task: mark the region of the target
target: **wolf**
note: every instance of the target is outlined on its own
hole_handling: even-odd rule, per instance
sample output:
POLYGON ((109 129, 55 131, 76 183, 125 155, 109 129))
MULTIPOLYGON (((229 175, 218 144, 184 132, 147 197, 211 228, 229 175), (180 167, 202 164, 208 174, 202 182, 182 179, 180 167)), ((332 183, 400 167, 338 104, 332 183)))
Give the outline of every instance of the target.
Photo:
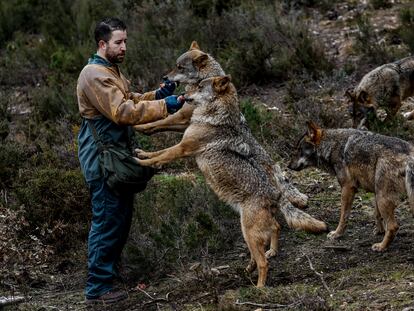
POLYGON ((189 127, 185 130, 181 141, 176 145, 159 151, 151 152, 137 150, 137 161, 144 166, 160 167, 174 160, 184 157, 194 156, 198 166, 205 177, 207 182, 218 197, 240 213, 242 233, 250 252, 251 258, 246 270, 251 272, 258 268, 258 277, 257 286, 262 288, 265 284, 268 270, 268 258, 276 255, 280 230, 280 226, 275 217, 278 210, 283 214, 289 226, 315 233, 328 231, 325 223, 315 219, 301 210, 292 206, 277 186, 273 174, 273 165, 261 163, 251 144, 251 138, 246 132, 240 120, 240 114, 239 103, 236 90, 229 76, 219 76, 205 79, 199 83, 197 89, 188 92, 185 96, 187 102, 195 106, 189 127), (264 249, 270 243, 269 251, 264 249))
POLYGON ((336 229, 328 234, 328 238, 335 239, 343 235, 345 231, 355 193, 359 188, 375 193, 375 200, 376 234, 385 233, 382 242, 371 245, 373 251, 385 251, 397 234, 398 226, 394 213, 399 201, 399 194, 406 191, 412 212, 414 212, 414 146, 407 142, 397 138, 355 129, 323 129, 311 121, 307 123, 307 134, 302 136, 297 145, 296 150, 288 166, 290 169, 298 171, 308 167, 317 167, 325 170, 336 177, 341 187, 341 210, 339 223, 336 229))
MULTIPOLYGON (((414 57, 408 57, 392 63, 385 64, 376 68, 365 75, 354 89, 348 89, 345 94, 348 99, 349 109, 353 122, 353 128, 360 128, 364 126, 369 127, 368 117, 371 115, 375 118, 378 108, 383 108, 387 115, 385 121, 392 119, 396 114, 400 108, 404 99, 414 95, 414 57)), ((407 120, 414 119, 414 110, 403 115, 407 120)))
MULTIPOLYGON (((198 86, 199 82, 206 78, 216 76, 224 76, 225 72, 217 61, 209 54, 202 51, 196 41, 193 41, 190 46, 189 50, 181 55, 176 62, 176 67, 165 76, 171 81, 185 85, 185 90, 186 92, 190 91, 198 86)), ((184 132, 187 127, 189 126, 194 106, 187 103, 184 103, 183 107, 177 112, 164 119, 149 123, 134 126, 135 129, 145 134, 151 134, 163 131, 173 131, 184 132)))
MULTIPOLYGON (((225 72, 217 61, 209 54, 202 51, 196 41, 192 41, 189 50, 178 57, 175 68, 167 74, 167 78, 171 81, 181 83, 186 85, 186 92, 190 92, 196 90, 200 82, 207 78, 218 76, 224 76, 225 72)), ((268 172, 275 180, 278 188, 283 189, 283 195, 287 197, 292 204, 301 208, 306 208, 308 197, 291 184, 285 176, 279 165, 275 163, 267 152, 257 141, 252 134, 242 113, 239 114, 241 127, 245 134, 245 139, 248 140, 252 153, 254 153, 258 162, 264 165, 272 165, 274 169, 268 172)), ((163 131, 174 131, 183 132, 189 125, 195 106, 186 102, 177 113, 173 114, 162 120, 145 124, 134 126, 135 129, 145 134, 151 134, 163 131)))

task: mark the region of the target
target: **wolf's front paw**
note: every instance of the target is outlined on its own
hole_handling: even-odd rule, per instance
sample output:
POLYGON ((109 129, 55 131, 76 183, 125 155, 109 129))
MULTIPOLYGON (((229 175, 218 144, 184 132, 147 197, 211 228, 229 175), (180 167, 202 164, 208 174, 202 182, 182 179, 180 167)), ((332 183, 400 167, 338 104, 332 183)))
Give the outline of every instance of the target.
POLYGON ((152 134, 152 130, 153 130, 152 126, 149 124, 139 124, 141 125, 137 125, 133 126, 133 128, 141 133, 146 134, 152 134))
POLYGON ((336 239, 337 239, 343 235, 344 234, 336 231, 332 231, 327 234, 327 238, 331 240, 336 239))
POLYGON ((382 244, 384 243, 376 243, 372 245, 372 250, 378 252, 382 252, 386 250, 386 247, 382 244))
POLYGON ((147 159, 148 157, 147 152, 146 152, 143 150, 137 148, 134 150, 136 155, 139 159, 147 159))
POLYGON ((265 254, 266 258, 268 259, 275 256, 277 254, 277 250, 273 249, 269 249, 265 254))

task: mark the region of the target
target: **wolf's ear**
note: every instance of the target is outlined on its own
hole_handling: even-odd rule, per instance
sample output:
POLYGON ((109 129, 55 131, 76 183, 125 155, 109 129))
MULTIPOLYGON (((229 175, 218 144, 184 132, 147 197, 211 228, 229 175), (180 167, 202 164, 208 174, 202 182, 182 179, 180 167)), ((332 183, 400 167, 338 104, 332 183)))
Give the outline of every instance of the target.
POLYGON ((369 95, 366 91, 362 90, 359 94, 357 100, 358 98, 358 102, 365 104, 369 102, 369 95))
POLYGON ((208 59, 208 55, 204 53, 203 53, 199 55, 193 60, 193 63, 200 69, 206 66, 207 64, 208 59))
POLYGON ((198 49, 196 50, 201 50, 197 42, 196 41, 192 41, 191 45, 189 50, 198 49))
POLYGON ((229 85, 229 84, 231 80, 231 76, 230 75, 226 75, 224 76, 220 76, 215 78, 213 82, 213 86, 215 90, 217 93, 221 93, 225 91, 229 85))
POLYGON ((353 88, 348 88, 345 92, 345 94, 344 95, 348 97, 350 100, 354 101, 356 96, 355 97, 355 92, 353 88))
POLYGON ((317 145, 319 144, 322 134, 322 130, 317 124, 312 121, 308 121, 307 124, 308 129, 308 133, 307 133, 309 137, 311 142, 317 145))

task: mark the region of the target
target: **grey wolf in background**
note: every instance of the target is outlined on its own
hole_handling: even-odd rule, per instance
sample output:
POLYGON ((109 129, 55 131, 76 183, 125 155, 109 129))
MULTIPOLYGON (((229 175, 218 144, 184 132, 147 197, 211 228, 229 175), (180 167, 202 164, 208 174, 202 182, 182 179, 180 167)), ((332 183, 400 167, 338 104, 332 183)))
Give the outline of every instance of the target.
MULTIPOLYGON (((188 51, 183 54, 177 59, 175 68, 167 76, 170 81, 178 82, 186 85, 186 93, 195 90, 203 79, 218 76, 224 76, 225 74, 219 63, 210 55, 200 50, 198 43, 193 41, 188 51)), ((275 179, 277 186, 292 204, 302 208, 306 207, 307 203, 308 197, 292 185, 285 177, 279 165, 273 162, 270 156, 262 146, 257 141, 252 134, 243 115, 240 113, 239 121, 244 132, 244 136, 250 147, 250 152, 254 154, 257 161, 264 165, 274 167, 269 172, 270 177, 275 179)), ((158 121, 135 126, 135 129, 146 134, 150 134, 162 131, 184 131, 189 125, 195 106, 186 103, 178 112, 158 121)))
POLYGON ((399 195, 402 191, 407 193, 410 206, 414 213, 414 163, 413 159, 414 147, 409 143, 397 138, 376 134, 371 132, 352 129, 322 129, 312 122, 308 122, 308 132, 298 141, 296 153, 289 164, 289 168, 298 171, 311 166, 318 167, 327 171, 336 176, 341 188, 341 212, 339 224, 335 231, 329 232, 328 237, 334 239, 343 235, 346 227, 355 193, 360 188, 375 194, 376 233, 385 233, 382 242, 373 244, 372 249, 376 251, 384 251, 390 244, 396 235, 398 228, 394 213, 399 201, 399 195))
MULTIPOLYGON (((365 125, 369 128, 368 119, 369 113, 375 117, 378 108, 383 108, 387 114, 385 121, 394 117, 400 108, 404 99, 414 95, 414 57, 408 57, 392 63, 386 64, 376 68, 365 75, 357 86, 353 89, 347 90, 345 94, 348 98, 350 103, 349 108, 353 123, 353 128, 360 128, 365 125)), ((414 119, 414 111, 403 114, 406 119, 414 119)))
POLYGON ((199 167, 205 177, 207 182, 219 198, 231 206, 240 213, 242 233, 250 251, 251 257, 249 264, 246 269, 250 272, 258 268, 258 287, 263 287, 266 281, 268 266, 267 258, 274 256, 277 251, 280 227, 274 216, 279 209, 283 214, 289 226, 311 232, 322 232, 327 230, 326 224, 313 218, 309 215, 294 207, 290 203, 282 194, 273 177, 273 165, 269 163, 261 163, 261 159, 255 152, 257 142, 252 143, 251 134, 247 134, 244 126, 240 121, 240 115, 239 104, 236 90, 229 76, 221 76, 206 79, 200 82, 198 87, 186 94, 186 100, 195 107, 189 127, 185 131, 181 142, 174 146, 155 152, 145 152, 137 149, 138 161, 141 165, 159 167, 172 161, 183 157, 194 156, 199 167), (270 249, 265 253, 265 248, 270 242, 270 249))

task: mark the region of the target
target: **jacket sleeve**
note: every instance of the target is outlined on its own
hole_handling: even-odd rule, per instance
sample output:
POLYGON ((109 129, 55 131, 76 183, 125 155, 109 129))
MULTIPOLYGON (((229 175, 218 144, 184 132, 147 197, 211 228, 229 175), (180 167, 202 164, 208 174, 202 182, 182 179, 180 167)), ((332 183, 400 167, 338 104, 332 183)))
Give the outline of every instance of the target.
POLYGON ((130 99, 134 100, 136 102, 146 100, 154 100, 156 99, 155 96, 156 91, 152 91, 144 93, 143 94, 135 92, 131 92, 130 95, 130 99))
POLYGON ((94 105, 99 112, 116 123, 122 125, 136 125, 155 121, 164 118, 168 115, 166 107, 165 100, 152 100, 155 96, 155 91, 146 93, 140 96, 131 96, 131 93, 125 91, 122 82, 110 76, 103 74, 97 74, 90 80, 91 85, 84 89, 85 94, 94 105))

